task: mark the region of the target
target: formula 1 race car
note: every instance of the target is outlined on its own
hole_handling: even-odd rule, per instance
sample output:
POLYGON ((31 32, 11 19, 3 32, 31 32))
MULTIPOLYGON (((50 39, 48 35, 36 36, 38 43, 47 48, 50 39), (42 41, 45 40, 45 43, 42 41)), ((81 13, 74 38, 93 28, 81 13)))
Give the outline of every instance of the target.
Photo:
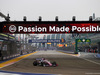
POLYGON ((38 66, 49 67, 55 67, 59 65, 55 63, 57 62, 51 62, 44 58, 39 58, 35 59, 35 61, 33 63, 34 66, 38 66))

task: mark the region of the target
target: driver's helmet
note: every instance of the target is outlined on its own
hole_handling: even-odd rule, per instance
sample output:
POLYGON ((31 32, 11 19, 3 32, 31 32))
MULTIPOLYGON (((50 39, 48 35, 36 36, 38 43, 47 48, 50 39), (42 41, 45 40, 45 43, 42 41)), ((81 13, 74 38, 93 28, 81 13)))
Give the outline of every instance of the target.
POLYGON ((45 58, 42 58, 42 60, 45 60, 45 58))

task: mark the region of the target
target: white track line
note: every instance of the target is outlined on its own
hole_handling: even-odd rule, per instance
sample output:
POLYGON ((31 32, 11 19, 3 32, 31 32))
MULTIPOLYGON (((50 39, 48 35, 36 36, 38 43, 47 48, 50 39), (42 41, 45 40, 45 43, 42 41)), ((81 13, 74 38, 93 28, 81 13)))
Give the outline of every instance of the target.
POLYGON ((83 59, 90 62, 94 63, 98 65, 100 65, 100 63, 93 61, 88 59, 82 58, 83 59))
POLYGON ((21 75, 23 74, 19 74, 9 73, 0 72, 0 75, 21 75))
MULTIPOLYGON (((96 64, 99 65, 100 65, 100 63, 87 59, 79 57, 81 56, 80 51, 78 54, 80 55, 76 56, 77 57, 85 60, 96 64)), ((73 56, 75 55, 70 55, 73 56)), ((65 54, 67 54, 66 52, 65 54)))

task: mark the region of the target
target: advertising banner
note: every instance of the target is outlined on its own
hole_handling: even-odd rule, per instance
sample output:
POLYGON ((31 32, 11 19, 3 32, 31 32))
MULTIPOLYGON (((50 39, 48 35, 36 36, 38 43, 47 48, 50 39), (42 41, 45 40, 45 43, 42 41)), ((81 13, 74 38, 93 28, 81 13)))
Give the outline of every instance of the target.
POLYGON ((40 33, 38 34, 47 33, 47 34, 50 33, 100 33, 100 21, 91 21, 93 22, 85 21, 76 21, 78 22, 74 21, 76 22, 71 21, 61 22, 62 21, 56 22, 49 21, 51 22, 45 21, 47 22, 12 22, 8 23, 4 22, 3 24, 3 22, 1 23, 2 27, 1 29, 2 31, 0 32, 7 33, 29 33, 36 34, 40 33))

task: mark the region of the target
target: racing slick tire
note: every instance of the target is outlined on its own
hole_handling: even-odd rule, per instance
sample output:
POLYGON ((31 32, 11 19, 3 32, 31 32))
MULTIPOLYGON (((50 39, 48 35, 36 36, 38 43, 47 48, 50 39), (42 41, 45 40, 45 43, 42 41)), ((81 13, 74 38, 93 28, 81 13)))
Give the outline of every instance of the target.
POLYGON ((58 66, 56 62, 52 62, 52 66, 54 67, 58 66))
POLYGON ((37 61, 34 61, 33 64, 35 66, 39 65, 38 64, 37 61))
POLYGON ((45 63, 41 63, 43 67, 46 67, 46 64, 45 63))

